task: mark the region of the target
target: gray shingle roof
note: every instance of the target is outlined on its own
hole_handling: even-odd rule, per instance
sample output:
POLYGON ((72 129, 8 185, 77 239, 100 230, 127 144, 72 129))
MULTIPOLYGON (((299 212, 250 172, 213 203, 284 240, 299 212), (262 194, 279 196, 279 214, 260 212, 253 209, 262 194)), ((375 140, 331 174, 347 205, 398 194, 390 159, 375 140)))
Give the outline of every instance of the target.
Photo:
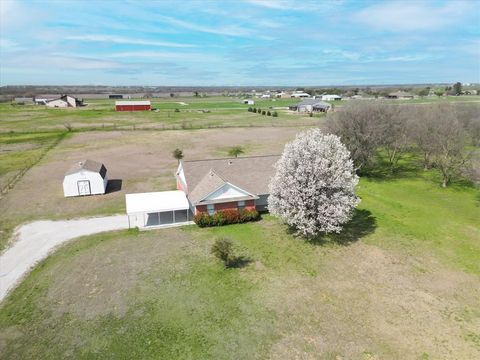
POLYGON ((104 164, 91 160, 87 159, 79 162, 69 169, 65 175, 68 175, 76 173, 83 170, 100 173, 103 179, 104 178, 105 178, 107 170, 104 164))
POLYGON ((306 99, 304 100, 298 104, 295 105, 299 106, 306 105, 310 105, 324 107, 331 107, 331 105, 329 103, 321 101, 322 100, 316 99, 306 99))
POLYGON ((227 182, 255 195, 268 194, 268 186, 271 178, 274 174, 274 165, 280 157, 279 155, 270 155, 268 156, 258 156, 204 160, 182 161, 182 165, 187 185, 187 194, 190 200, 194 203, 198 202, 206 196, 219 188, 227 182))

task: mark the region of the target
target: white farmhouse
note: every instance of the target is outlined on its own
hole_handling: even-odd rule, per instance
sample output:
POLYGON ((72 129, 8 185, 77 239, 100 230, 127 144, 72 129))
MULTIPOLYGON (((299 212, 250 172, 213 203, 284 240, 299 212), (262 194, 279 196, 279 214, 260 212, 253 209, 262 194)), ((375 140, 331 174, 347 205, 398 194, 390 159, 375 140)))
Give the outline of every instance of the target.
POLYGON ((293 98, 307 98, 311 97, 310 94, 306 93, 302 91, 297 91, 293 93, 292 93, 290 97, 293 98))
POLYGON ((254 100, 250 99, 246 99, 242 100, 242 102, 243 104, 254 105, 255 101, 254 103, 254 100))
POLYGON ((342 100, 342 97, 338 95, 334 94, 323 94, 325 95, 321 95, 321 100, 326 101, 338 101, 342 100))
POLYGON ((85 160, 79 162, 66 173, 63 181, 64 197, 104 194, 108 183, 107 170, 104 164, 89 160, 85 160))

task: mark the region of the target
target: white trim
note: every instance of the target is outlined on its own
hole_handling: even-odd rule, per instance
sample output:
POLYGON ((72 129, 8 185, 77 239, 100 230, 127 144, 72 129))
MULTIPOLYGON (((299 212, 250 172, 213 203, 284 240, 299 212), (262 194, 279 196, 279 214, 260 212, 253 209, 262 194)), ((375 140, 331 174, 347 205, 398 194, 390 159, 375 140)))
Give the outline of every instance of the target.
POLYGON ((209 196, 210 196, 219 190, 227 185, 228 185, 237 190, 240 192, 244 193, 245 195, 241 197, 240 196, 237 198, 242 198, 246 196, 250 196, 254 198, 254 199, 258 197, 253 194, 252 194, 245 190, 229 182, 226 182, 220 186, 213 191, 208 194, 197 202, 197 204, 200 204, 203 200, 204 204, 206 202, 225 202, 225 200, 230 199, 235 199, 235 197, 233 198, 228 198, 222 199, 224 198, 218 199, 213 199, 207 200, 209 196))

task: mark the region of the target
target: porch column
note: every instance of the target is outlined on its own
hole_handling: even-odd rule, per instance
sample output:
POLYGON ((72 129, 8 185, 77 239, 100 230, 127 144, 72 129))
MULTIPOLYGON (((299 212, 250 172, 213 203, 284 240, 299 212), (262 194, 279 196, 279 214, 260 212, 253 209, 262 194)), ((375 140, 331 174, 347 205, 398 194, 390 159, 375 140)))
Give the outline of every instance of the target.
POLYGON ((173 223, 177 222, 175 220, 175 210, 173 210, 173 223))

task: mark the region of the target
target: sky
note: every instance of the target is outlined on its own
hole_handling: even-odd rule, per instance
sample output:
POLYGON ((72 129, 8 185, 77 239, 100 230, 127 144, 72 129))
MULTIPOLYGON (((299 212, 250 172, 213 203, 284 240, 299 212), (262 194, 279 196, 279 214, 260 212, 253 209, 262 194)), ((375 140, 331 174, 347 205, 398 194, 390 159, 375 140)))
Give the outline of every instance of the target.
POLYGON ((0 85, 129 85, 162 86, 307 86, 428 83, 480 82, 480 0, 423 1, 419 0, 388 1, 334 0, 328 1, 254 0, 192 1, 185 0, 139 1, 118 0, 54 1, 0 0, 0 85))

